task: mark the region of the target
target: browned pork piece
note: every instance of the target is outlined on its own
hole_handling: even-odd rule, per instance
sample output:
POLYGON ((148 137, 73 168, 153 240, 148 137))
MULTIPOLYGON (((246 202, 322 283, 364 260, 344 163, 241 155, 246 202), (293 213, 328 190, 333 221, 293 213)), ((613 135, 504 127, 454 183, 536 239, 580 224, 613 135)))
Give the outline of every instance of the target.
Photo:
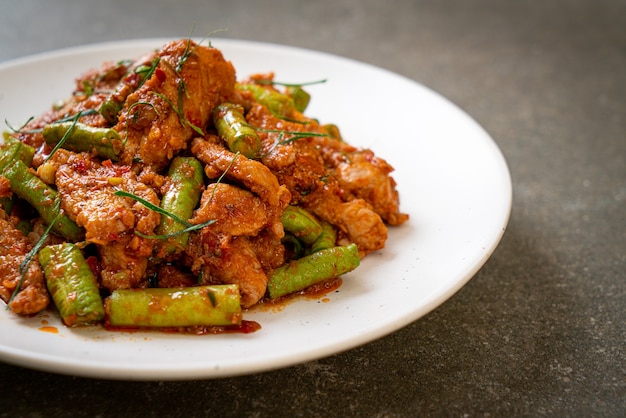
POLYGON ((153 235, 160 221, 160 214, 148 208, 135 200, 113 194, 119 190, 130 193, 158 206, 159 199, 155 191, 145 184, 138 181, 135 174, 128 166, 112 164, 108 161, 100 163, 87 153, 80 154, 58 149, 48 164, 52 164, 55 172, 55 182, 62 200, 62 207, 71 219, 84 228, 86 241, 97 245, 102 264, 102 285, 111 290, 123 288, 141 287, 144 280, 148 258, 151 254, 156 241, 139 237, 133 232, 137 231, 145 235, 153 235))
POLYGON ((257 235, 263 228, 270 226, 278 229, 280 235, 282 235, 282 226, 279 218, 272 214, 262 200, 250 191, 225 183, 211 184, 203 192, 200 205, 190 222, 194 224, 199 224, 212 220, 216 222, 210 227, 215 233, 226 234, 236 236, 244 235, 249 236, 257 235))
POLYGON ((49 303, 49 298, 42 269, 35 256, 25 274, 18 293, 10 303, 11 296, 19 285, 22 276, 19 270, 21 264, 34 245, 15 227, 2 210, 0 210, 0 254, 0 297, 5 303, 9 303, 9 307, 14 313, 21 315, 32 315, 46 308, 49 303))
POLYGON ((337 179, 341 188, 348 194, 352 194, 356 198, 362 199, 369 203, 374 211, 389 225, 399 225, 408 220, 408 215, 399 211, 399 195, 396 189, 396 181, 389 175, 394 169, 385 160, 377 156, 370 149, 359 149, 342 142, 322 138, 318 140, 326 162, 332 165, 334 175, 337 179), (338 143, 343 146, 338 149, 334 146, 338 143))
POLYGON ((203 284, 238 284, 241 295, 241 306, 245 308, 252 306, 264 296, 267 285, 267 276, 251 241, 248 237, 214 233, 209 226, 190 237, 190 244, 187 249, 187 257, 193 271, 200 275, 203 284))
POLYGON ((121 161, 129 165, 136 161, 140 161, 157 169, 165 167, 178 151, 185 149, 192 136, 200 134, 209 121, 213 108, 233 95, 235 80, 235 71, 231 63, 225 60, 219 50, 199 45, 189 40, 181 40, 168 43, 157 53, 158 62, 152 76, 148 79, 133 93, 129 94, 119 115, 119 121, 114 128, 126 141, 121 161))
POLYGON ((280 183, 288 188, 292 196, 291 204, 302 206, 339 229, 341 243, 354 242, 359 248, 361 255, 384 248, 387 237, 387 224, 399 225, 408 219, 408 215, 399 212, 399 199, 391 173, 392 167, 368 150, 359 149, 331 136, 306 136, 306 133, 328 134, 318 122, 295 112, 288 120, 278 118, 264 106, 253 105, 247 115, 247 120, 251 125, 263 128, 259 135, 263 142, 264 156, 261 161, 274 173, 280 183), (302 132, 302 136, 290 141, 290 135, 283 132, 302 132), (301 122, 291 122, 292 118, 301 122))
POLYGON ((249 159, 242 155, 237 155, 226 149, 222 143, 216 142, 214 137, 205 138, 195 138, 192 142, 191 152, 205 164, 205 172, 210 179, 216 179, 224 173, 227 179, 238 182, 260 197, 269 207, 278 207, 280 212, 288 203, 291 197, 290 193, 285 186, 281 185, 273 173, 259 161, 249 159))

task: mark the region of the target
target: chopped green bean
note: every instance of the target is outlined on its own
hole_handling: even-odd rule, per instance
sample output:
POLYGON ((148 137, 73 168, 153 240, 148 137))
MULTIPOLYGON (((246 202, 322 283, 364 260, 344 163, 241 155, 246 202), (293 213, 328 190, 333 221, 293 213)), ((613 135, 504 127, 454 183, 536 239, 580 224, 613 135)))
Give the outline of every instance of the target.
POLYGON ((322 227, 322 231, 316 240, 312 243, 310 248, 308 249, 309 253, 313 253, 324 249, 334 247, 336 243, 337 232, 333 226, 329 223, 324 221, 319 221, 322 227))
POLYGON ((42 133, 47 144, 51 146, 56 146, 62 141, 61 146, 66 149, 78 152, 91 152, 100 157, 117 161, 122 151, 122 141, 119 135, 114 129, 93 127, 75 121, 71 122, 52 123, 47 125, 43 128, 42 133))
POLYGON ((106 121, 111 125, 117 124, 118 120, 118 116, 123 107, 123 102, 120 101, 112 95, 104 101, 101 105, 99 111, 106 121))
POLYGON ((311 97, 309 93, 304 90, 301 86, 295 85, 290 85, 285 88, 286 93, 293 101, 293 103, 296 110, 302 113, 306 110, 310 101, 311 97))
POLYGON ((324 124, 326 125, 322 125, 322 129, 333 139, 340 140, 338 141, 343 141, 343 139, 340 131, 337 125, 333 124, 324 124))
POLYGON ((241 324, 242 316, 240 301, 240 293, 237 285, 216 285, 212 286, 201 286, 182 288, 154 288, 127 290, 114 290, 106 302, 107 321, 111 326, 126 327, 179 327, 202 326, 224 326, 241 324))
POLYGON ((71 241, 80 241, 84 236, 84 231, 64 213, 58 216, 60 209, 59 198, 57 192, 29 170, 27 166, 21 160, 17 160, 4 168, 0 173, 2 175, 8 179, 11 185, 11 190, 19 197, 25 200, 35 208, 47 225, 53 224, 53 230, 58 234, 71 241))
POLYGON ((4 142, 0 147, 0 172, 2 170, 13 162, 18 159, 24 162, 27 166, 31 165, 35 150, 31 147, 15 139, 5 135, 4 142))
POLYGON ((321 250, 312 254, 290 262, 272 271, 268 275, 268 290, 270 298, 273 299, 305 289, 313 284, 339 276, 355 269, 360 263, 360 258, 358 249, 355 243, 347 246, 338 246, 321 250))
POLYGON ((246 91, 251 93, 257 102, 265 106, 276 116, 282 118, 287 118, 291 117, 295 106, 292 98, 275 90, 269 89, 257 84, 237 83, 236 88, 241 91, 246 91))
MULTIPOLYGON (((160 57, 156 57, 150 63, 150 65, 144 64, 139 65, 127 72, 127 75, 133 74, 137 76, 138 80, 134 77, 123 77, 116 89, 100 106, 99 112, 110 125, 112 126, 118 123, 120 110, 122 110, 126 99, 131 93, 143 85, 145 81, 149 79, 154 73, 160 61, 160 57), (133 80, 132 82, 126 81, 130 79, 133 80)), ((129 63, 124 62, 120 62, 117 69, 123 69, 128 67, 129 63)))
POLYGON ((4 171, 6 167, 11 165, 15 161, 20 158, 18 156, 19 144, 3 144, 2 148, 0 148, 0 172, 4 171))
POLYGON ((261 142, 255 129, 248 124, 244 116, 244 110, 242 106, 230 103, 222 103, 213 110, 213 121, 219 136, 225 141, 232 152, 238 152, 249 158, 258 158, 261 147, 261 142))
POLYGON ((290 233, 286 233, 284 237, 282 238, 282 242, 285 247, 288 251, 288 258, 293 259, 297 259, 305 255, 305 248, 300 240, 290 233))
MULTIPOLYGON (((32 162, 35 150, 31 147, 17 140, 9 135, 6 131, 4 134, 4 143, 0 147, 0 175, 3 175, 4 169, 11 165, 17 160, 22 160, 28 167, 32 162)), ((16 201, 16 195, 9 197, 0 197, 0 205, 5 212, 10 215, 16 201)), ((23 223, 21 219, 19 223, 23 223)))
MULTIPOLYGON (((198 160, 192 157, 176 157, 170 165, 168 173, 170 184, 161 201, 161 208, 185 221, 190 218, 200 199, 204 185, 203 166, 198 160)), ((162 251, 167 255, 179 253, 186 247, 189 233, 179 233, 187 227, 168 216, 162 216, 158 231, 158 235, 172 235, 160 244, 162 251)))
POLYGON ((306 245, 312 245, 322 232, 322 226, 316 218, 311 213, 300 207, 288 205, 284 210, 281 216, 281 221, 285 230, 291 233, 304 243, 306 245))
POLYGON ((7 214, 11 214, 11 212, 15 202, 13 198, 11 197, 0 197, 0 208, 7 214))
POLYGON ((48 289, 64 323, 68 326, 72 326, 92 324, 99 322, 104 318, 104 308, 95 277, 80 250, 75 244, 69 243, 46 246, 39 251, 39 261, 43 268, 48 289))

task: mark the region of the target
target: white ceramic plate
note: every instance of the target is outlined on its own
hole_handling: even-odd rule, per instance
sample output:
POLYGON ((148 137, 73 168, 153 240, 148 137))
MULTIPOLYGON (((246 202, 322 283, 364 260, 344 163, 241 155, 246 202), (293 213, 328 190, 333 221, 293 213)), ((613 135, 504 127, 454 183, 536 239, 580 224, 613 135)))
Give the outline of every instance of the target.
MULTIPOLYGON (((403 210, 411 215, 409 223, 391 230, 385 250, 369 255, 357 270, 344 277, 344 285, 325 300, 302 299, 291 303, 279 311, 250 312, 245 319, 259 322, 263 328, 256 333, 196 336, 171 334, 108 332, 98 328, 67 329, 50 313, 24 320, 0 308, 0 359, 6 362, 42 370, 89 377, 136 380, 210 378, 246 374, 284 367, 338 353, 380 338, 420 318, 450 297, 478 271, 498 244, 507 223, 511 204, 510 176, 504 158, 490 137, 476 122, 449 101, 416 82, 373 66, 323 53, 275 45, 219 39, 211 42, 234 64, 240 79, 253 73, 275 71, 277 81, 300 82, 328 79, 326 83, 308 87, 313 99, 306 113, 325 123, 338 123, 347 142, 372 149, 394 166, 403 210)), ((87 69, 98 67, 103 61, 134 58, 167 42, 153 39, 93 45, 42 54, 0 65, 0 118, 16 126, 48 109, 53 102, 66 97, 73 89, 73 79, 87 69)))

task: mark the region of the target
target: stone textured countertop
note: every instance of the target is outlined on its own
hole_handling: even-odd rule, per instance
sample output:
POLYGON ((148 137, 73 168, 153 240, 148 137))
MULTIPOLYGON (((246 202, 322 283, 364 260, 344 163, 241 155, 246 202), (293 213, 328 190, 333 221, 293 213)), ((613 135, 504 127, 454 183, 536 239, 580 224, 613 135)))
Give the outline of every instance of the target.
POLYGON ((279 370, 218 380, 159 382, 123 382, 59 375, 0 362, 0 417, 181 416, 320 417, 333 416, 388 417, 570 416, 611 417, 626 416, 626 4, 624 0, 568 0, 503 2, 494 0, 308 1, 132 1, 1 1, 0 6, 0 62, 51 50, 90 43, 149 37, 177 38, 188 36, 193 26, 199 32, 228 28, 220 37, 262 41, 320 50, 386 68, 423 84, 449 98, 483 126, 503 152, 511 171, 514 204, 507 229, 495 253, 466 286, 428 315, 384 338, 333 356, 279 370))

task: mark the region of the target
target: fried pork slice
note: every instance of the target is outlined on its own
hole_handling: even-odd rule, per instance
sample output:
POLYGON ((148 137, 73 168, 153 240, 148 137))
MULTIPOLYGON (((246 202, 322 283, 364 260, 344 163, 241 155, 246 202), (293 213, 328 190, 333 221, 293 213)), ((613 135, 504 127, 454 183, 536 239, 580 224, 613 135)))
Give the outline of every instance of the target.
POLYGON ((275 176, 261 163, 230 152, 221 145, 202 139, 195 139, 191 150, 199 159, 207 164, 205 172, 213 179, 225 173, 225 178, 238 184, 215 183, 209 185, 203 193, 199 207, 190 222, 196 224, 214 220, 212 224, 191 235, 185 254, 185 263, 195 274, 200 274, 205 284, 237 284, 240 289, 243 307, 251 307, 264 296, 267 285, 267 271, 284 263, 284 248, 281 242, 284 232, 280 217, 290 198, 290 194, 284 186, 279 185, 275 176))
POLYGON ((49 303, 49 298, 44 276, 40 265, 36 258, 32 260, 25 274, 18 293, 9 304, 9 300, 21 280, 20 265, 31 250, 33 246, 26 236, 21 233, 0 209, 0 228, 2 232, 0 236, 0 297, 14 313, 25 316, 35 314, 46 308, 49 303))
POLYGON ((286 259, 286 252, 281 237, 279 237, 270 229, 264 229, 257 235, 248 238, 264 271, 268 272, 279 267, 285 263, 286 259))
POLYGON ((260 199, 250 192, 235 186, 223 183, 208 185, 201 197, 200 207, 195 211, 194 217, 189 221, 193 224, 200 224, 211 220, 216 222, 209 226, 214 232, 235 236, 253 236, 257 234, 268 225, 274 226, 282 237, 284 232, 279 217, 272 218, 272 214, 266 210, 266 206, 260 199))
POLYGON ((108 244, 98 246, 98 253, 100 257, 102 267, 101 276, 102 286, 112 291, 118 289, 129 289, 147 287, 146 271, 148 264, 148 254, 141 250, 137 251, 134 247, 139 244, 141 240, 139 237, 133 236, 129 233, 125 233, 119 237, 116 241, 108 244))
POLYGON ((249 238, 245 236, 233 237, 222 234, 216 234, 207 226, 190 237, 186 255, 186 262, 194 273, 199 274, 205 284, 237 284, 240 290, 242 307, 246 308, 255 304, 264 296, 267 286, 267 276, 251 242, 249 238))
POLYGON ((394 179, 389 175, 394 169, 383 159, 378 157, 370 150, 355 150, 351 152, 332 152, 333 160, 337 162, 334 172, 341 188, 359 198, 368 202, 376 213, 380 215, 383 220, 390 225, 399 225, 408 220, 408 215, 400 212, 399 207, 399 196, 394 179))
POLYGON ((133 232, 137 231, 145 235, 153 235, 160 221, 160 215, 134 199, 113 194, 119 190, 124 191, 158 206, 159 198, 153 189, 137 180, 135 174, 128 166, 114 165, 107 161, 100 163, 88 154, 58 150, 53 156, 51 160, 56 167, 55 181, 62 201, 62 208, 78 225, 85 228, 86 242, 97 244, 102 264, 102 284, 110 290, 137 287, 143 282, 147 263, 147 257, 151 255, 155 241, 138 236, 133 232))
POLYGON ((174 265, 165 263, 164 264, 158 264, 156 276, 158 279, 158 287, 163 288, 191 287, 198 285, 198 280, 196 276, 188 272, 183 272, 174 265))
POLYGON ((156 67, 151 76, 135 91, 128 95, 119 116, 119 120, 114 129, 118 131, 122 137, 127 138, 121 161, 125 164, 129 165, 138 160, 159 169, 165 167, 177 152, 187 147, 189 140, 201 130, 205 128, 210 121, 213 108, 233 95, 235 83, 235 71, 231 63, 226 61, 219 50, 197 44, 190 40, 180 40, 165 44, 156 54, 156 67))
POLYGON ((279 208, 279 215, 292 197, 286 187, 281 185, 274 174, 261 162, 249 159, 242 155, 235 154, 228 150, 224 146, 202 138, 195 138, 192 142, 191 151, 199 160, 205 164, 205 173, 209 178, 214 179, 225 173, 226 178, 233 181, 239 182, 261 198, 261 200, 269 206, 279 208))
POLYGON ((340 237, 339 242, 344 245, 352 242, 356 244, 362 257, 370 252, 383 249, 387 238, 388 230, 380 217, 364 199, 354 199, 347 201, 343 201, 333 194, 317 192, 317 199, 308 199, 304 207, 320 218, 336 226, 343 234, 347 241, 340 237))

